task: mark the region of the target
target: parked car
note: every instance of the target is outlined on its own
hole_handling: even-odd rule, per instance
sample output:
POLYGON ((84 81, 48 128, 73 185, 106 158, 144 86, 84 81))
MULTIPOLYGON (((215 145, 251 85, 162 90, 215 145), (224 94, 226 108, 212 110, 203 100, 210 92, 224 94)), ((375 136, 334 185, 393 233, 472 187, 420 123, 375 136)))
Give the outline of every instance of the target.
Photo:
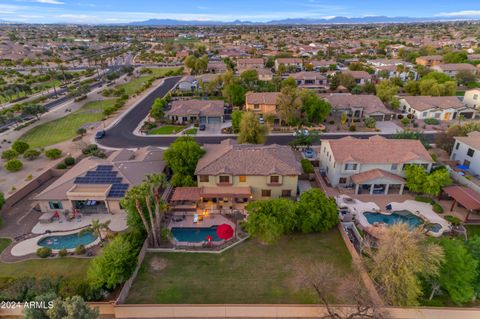
POLYGON ((308 148, 303 151, 305 157, 308 158, 314 158, 315 156, 315 152, 312 148, 308 148))
POLYGON ((199 127, 200 132, 201 131, 205 131, 206 129, 206 125, 204 124, 200 124, 199 127))
POLYGON ((101 131, 96 132, 95 137, 95 139, 101 139, 105 137, 106 136, 106 132, 105 130, 101 130, 101 131))
POLYGON ((300 130, 296 130, 293 134, 293 136, 307 136, 309 135, 309 131, 306 129, 298 129, 300 130))
POLYGON ((260 117, 259 119, 259 123, 262 124, 266 123, 265 122, 263 117, 260 117))

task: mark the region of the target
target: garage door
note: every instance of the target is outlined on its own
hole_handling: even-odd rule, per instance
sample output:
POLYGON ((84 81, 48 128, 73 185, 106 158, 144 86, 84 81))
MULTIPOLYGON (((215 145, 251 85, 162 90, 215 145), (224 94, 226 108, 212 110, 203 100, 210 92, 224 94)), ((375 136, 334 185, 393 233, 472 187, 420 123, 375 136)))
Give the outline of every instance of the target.
POLYGON ((199 120, 200 124, 206 124, 206 117, 204 116, 200 117, 199 120))
POLYGON ((383 116, 381 115, 371 115, 369 116, 377 121, 383 121, 383 116))
POLYGON ((474 114, 474 112, 463 112, 459 114, 463 115, 464 119, 472 119, 474 114))
POLYGON ((220 124, 221 122, 221 117, 208 117, 208 124, 220 124))

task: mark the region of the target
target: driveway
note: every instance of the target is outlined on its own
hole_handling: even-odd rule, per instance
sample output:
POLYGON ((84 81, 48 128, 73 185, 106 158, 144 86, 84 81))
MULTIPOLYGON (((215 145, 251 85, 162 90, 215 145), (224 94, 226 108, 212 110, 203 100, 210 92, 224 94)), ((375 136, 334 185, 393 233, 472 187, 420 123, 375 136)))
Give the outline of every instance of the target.
POLYGON ((376 127, 381 130, 379 131, 384 134, 395 134, 395 133, 403 131, 403 128, 402 128, 393 122, 391 121, 377 121, 376 123, 376 127))

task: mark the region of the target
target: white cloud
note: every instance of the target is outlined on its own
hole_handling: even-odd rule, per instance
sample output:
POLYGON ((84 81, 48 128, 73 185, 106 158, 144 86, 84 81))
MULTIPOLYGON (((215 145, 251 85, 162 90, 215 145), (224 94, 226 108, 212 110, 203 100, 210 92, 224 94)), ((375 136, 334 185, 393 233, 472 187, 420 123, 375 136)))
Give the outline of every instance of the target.
POLYGON ((448 12, 444 12, 436 14, 435 16, 442 17, 471 17, 480 16, 480 10, 462 10, 464 11, 448 12))
POLYGON ((56 0, 33 0, 33 2, 41 3, 46 4, 62 5, 66 3, 56 0))

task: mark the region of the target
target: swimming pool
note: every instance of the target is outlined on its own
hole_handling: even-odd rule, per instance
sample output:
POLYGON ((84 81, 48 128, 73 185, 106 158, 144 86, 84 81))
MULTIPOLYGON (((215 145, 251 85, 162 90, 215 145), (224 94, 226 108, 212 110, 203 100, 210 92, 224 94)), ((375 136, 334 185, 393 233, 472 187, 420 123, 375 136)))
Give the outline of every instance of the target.
POLYGON ((175 227, 171 228, 171 232, 176 241, 183 242, 193 242, 197 243, 206 241, 208 236, 212 236, 212 241, 217 242, 223 240, 218 237, 216 231, 218 226, 213 226, 208 228, 204 227, 175 227))
POLYGON ((400 211, 395 211, 388 215, 380 213, 372 212, 365 212, 363 213, 369 223, 373 225, 375 223, 383 223, 391 225, 398 223, 406 223, 410 228, 414 228, 418 227, 424 223, 422 219, 419 217, 406 210, 400 211))
POLYGON ((55 250, 68 249, 73 249, 80 245, 86 245, 90 244, 96 240, 98 237, 91 232, 85 232, 83 233, 78 233, 67 235, 55 236, 51 236, 45 237, 38 241, 38 245, 44 247, 48 247, 55 250))

